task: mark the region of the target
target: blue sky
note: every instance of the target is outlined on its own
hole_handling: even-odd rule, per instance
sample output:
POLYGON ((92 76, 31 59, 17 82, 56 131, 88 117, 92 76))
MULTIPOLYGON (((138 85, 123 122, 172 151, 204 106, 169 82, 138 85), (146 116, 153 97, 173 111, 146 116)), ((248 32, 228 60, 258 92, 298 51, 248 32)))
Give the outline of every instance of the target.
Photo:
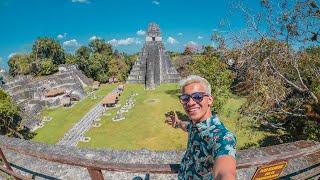
MULTIPOLYGON (((243 22, 236 13, 230 13, 230 1, 224 0, 219 1, 205 0, 135 0, 119 0, 115 1, 99 0, 0 0, 0 66, 6 68, 8 58, 14 53, 26 53, 30 52, 34 40, 38 37, 51 37, 57 39, 66 50, 71 52, 81 45, 87 45, 91 38, 102 38, 112 43, 115 49, 129 53, 138 52, 142 47, 144 40, 144 33, 147 27, 150 22, 155 22, 160 25, 164 43, 167 50, 176 51, 182 51, 187 43, 194 43, 200 45, 211 45, 210 37, 214 29, 223 32, 236 31, 244 26, 243 22), (230 27, 221 27, 220 22, 226 19, 230 22, 230 27)), ((254 8, 259 5, 259 0, 244 1, 248 5, 254 8)))

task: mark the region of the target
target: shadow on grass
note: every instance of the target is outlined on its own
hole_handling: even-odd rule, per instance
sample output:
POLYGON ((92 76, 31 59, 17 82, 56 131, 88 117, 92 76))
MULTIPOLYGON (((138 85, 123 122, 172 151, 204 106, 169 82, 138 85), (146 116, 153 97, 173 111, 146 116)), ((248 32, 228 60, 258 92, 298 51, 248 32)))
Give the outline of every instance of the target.
POLYGON ((285 143, 293 142, 302 139, 300 139, 295 135, 287 131, 285 131, 285 134, 281 133, 279 129, 274 128, 266 126, 262 124, 260 126, 256 126, 252 125, 249 126, 250 128, 256 131, 264 132, 268 132, 272 134, 267 136, 260 140, 256 143, 249 142, 247 143, 242 147, 241 146, 241 150, 246 149, 258 147, 264 147, 282 144, 285 143))
POLYGON ((298 139, 293 136, 289 134, 286 134, 282 135, 275 135, 267 136, 258 142, 260 147, 263 147, 276 145, 286 143, 297 141, 298 139))

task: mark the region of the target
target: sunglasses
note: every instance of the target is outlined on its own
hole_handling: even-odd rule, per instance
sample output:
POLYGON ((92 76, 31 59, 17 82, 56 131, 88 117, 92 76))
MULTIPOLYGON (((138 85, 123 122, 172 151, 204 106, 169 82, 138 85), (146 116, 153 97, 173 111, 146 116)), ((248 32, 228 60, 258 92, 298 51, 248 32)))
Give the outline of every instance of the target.
POLYGON ((209 95, 203 92, 195 92, 189 95, 190 94, 183 94, 179 96, 180 102, 183 104, 185 104, 189 102, 191 97, 192 99, 194 99, 192 100, 198 103, 200 103, 203 99, 203 97, 208 96, 209 96, 209 95))

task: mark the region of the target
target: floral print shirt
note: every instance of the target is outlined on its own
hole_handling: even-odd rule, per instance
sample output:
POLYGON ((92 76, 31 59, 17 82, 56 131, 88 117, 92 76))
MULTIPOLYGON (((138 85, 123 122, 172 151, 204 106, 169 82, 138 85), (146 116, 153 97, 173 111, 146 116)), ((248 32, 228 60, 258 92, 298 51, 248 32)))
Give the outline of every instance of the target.
POLYGON ((191 123, 187 126, 188 134, 188 140, 187 149, 185 154, 181 162, 180 167, 178 174, 178 179, 195 179, 193 180, 202 179, 213 179, 213 175, 212 170, 215 160, 219 157, 225 155, 232 155, 235 159, 236 153, 236 139, 234 135, 220 122, 215 113, 210 118, 206 120, 196 124, 191 123))

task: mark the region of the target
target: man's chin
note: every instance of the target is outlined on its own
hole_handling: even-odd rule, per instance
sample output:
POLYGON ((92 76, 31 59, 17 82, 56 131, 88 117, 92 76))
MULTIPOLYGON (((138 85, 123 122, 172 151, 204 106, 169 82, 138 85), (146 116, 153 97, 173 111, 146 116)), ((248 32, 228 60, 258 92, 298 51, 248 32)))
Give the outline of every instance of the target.
POLYGON ((197 122, 198 122, 200 117, 199 116, 197 113, 188 113, 189 116, 192 121, 197 122))

